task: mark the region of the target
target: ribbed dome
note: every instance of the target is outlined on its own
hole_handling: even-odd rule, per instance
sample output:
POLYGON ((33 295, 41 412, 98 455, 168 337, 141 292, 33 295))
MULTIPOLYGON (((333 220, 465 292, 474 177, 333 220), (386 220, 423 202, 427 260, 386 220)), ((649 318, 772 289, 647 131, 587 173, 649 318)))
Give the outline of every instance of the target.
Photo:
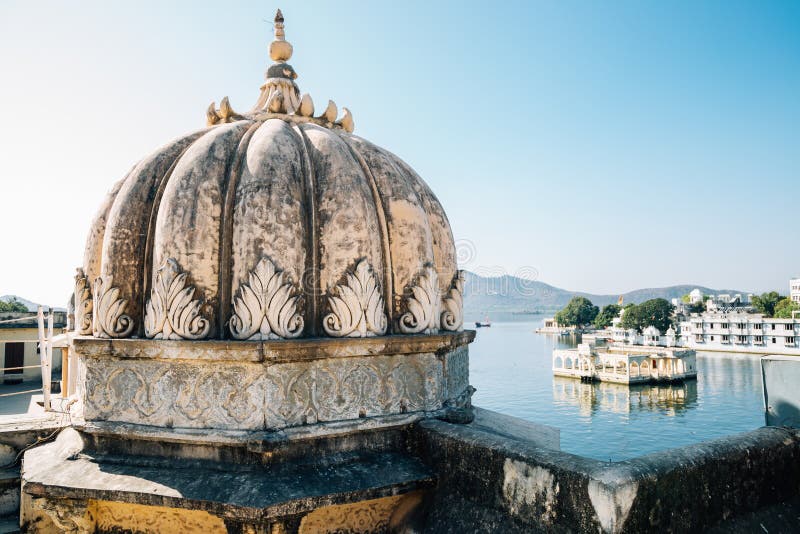
MULTIPOLYGON (((296 91, 294 69, 282 62, 270 67, 257 108, 247 115, 235 114, 225 98, 219 110, 209 108, 209 127, 171 141, 138 163, 110 192, 93 223, 86 246, 84 265, 76 280, 76 321, 79 332, 101 337, 260 339, 324 336, 362 336, 461 329, 461 290, 451 229, 441 205, 424 181, 399 157, 351 133, 353 120, 348 111, 338 123, 333 102, 321 117, 314 119, 311 98, 296 91)), ((292 47, 280 49, 279 59, 286 60, 292 47)))

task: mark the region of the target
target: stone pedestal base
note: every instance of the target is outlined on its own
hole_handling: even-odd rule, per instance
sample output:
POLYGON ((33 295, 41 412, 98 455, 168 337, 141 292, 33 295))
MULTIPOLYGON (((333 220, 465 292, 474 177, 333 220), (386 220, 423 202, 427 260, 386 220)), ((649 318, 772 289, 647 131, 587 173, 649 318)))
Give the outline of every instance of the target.
POLYGON ((124 437, 88 426, 82 431, 66 428, 54 442, 28 451, 24 460, 21 515, 24 531, 38 533, 139 532, 255 533, 388 532, 390 524, 398 527, 412 523, 436 480, 433 472, 418 458, 407 453, 410 422, 390 419, 381 430, 350 428, 337 435, 319 432, 317 437, 286 436, 284 442, 256 446, 232 433, 204 437, 180 432, 158 435, 133 432, 124 437))
MULTIPOLYGON (((558 446, 558 431, 476 408, 474 422, 462 426, 438 421, 437 429, 463 429, 461 442, 443 445, 427 427, 435 421, 423 414, 406 414, 313 425, 272 432, 217 430, 174 430, 123 423, 97 422, 63 430, 55 441, 26 451, 22 471, 22 530, 33 533, 124 532, 136 533, 179 532, 250 534, 429 532, 506 531, 502 514, 487 515, 491 522, 475 522, 467 515, 460 521, 441 508, 443 499, 459 488, 441 483, 464 471, 483 473, 482 462, 496 459, 497 451, 512 444, 517 453, 558 446), (462 445, 487 459, 476 462, 460 453, 462 445), (446 529, 429 526, 444 517, 453 522, 446 529)), ((496 487, 488 491, 472 491, 473 498, 488 502, 496 497, 496 487)), ((492 478, 483 481, 487 486, 498 482, 492 478)))
POLYGON ((209 533, 384 532, 414 520, 437 479, 420 457, 411 453, 415 426, 423 419, 438 418, 466 423, 472 420, 467 350, 474 332, 390 337, 247 342, 75 338, 72 345, 80 363, 80 408, 74 428, 64 429, 55 442, 26 452, 22 477, 22 522, 28 532, 192 532, 209 533))

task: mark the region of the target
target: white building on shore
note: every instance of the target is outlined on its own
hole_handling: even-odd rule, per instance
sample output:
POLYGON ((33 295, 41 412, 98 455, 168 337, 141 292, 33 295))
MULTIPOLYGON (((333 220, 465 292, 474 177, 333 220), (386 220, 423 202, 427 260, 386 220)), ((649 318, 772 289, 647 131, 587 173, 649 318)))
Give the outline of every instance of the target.
POLYGON ((680 325, 680 345, 697 350, 765 354, 800 355, 800 316, 792 319, 774 318, 767 318, 762 315, 738 312, 708 312, 701 314, 694 314, 680 325))
POLYGON ((790 279, 790 299, 794 302, 800 304, 800 277, 790 279))

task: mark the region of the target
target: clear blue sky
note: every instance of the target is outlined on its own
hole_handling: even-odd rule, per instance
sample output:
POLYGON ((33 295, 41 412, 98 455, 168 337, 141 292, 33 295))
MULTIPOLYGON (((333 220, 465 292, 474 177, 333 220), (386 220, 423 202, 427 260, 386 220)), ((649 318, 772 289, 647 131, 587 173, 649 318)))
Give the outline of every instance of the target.
POLYGON ((275 7, 282 7, 299 85, 320 107, 329 97, 354 111, 357 133, 401 155, 426 179, 445 206, 457 239, 475 248, 466 267, 491 272, 535 272, 539 280, 570 289, 612 294, 640 287, 686 283, 747 290, 787 289, 787 278, 800 274, 800 243, 797 220, 800 191, 800 2, 623 2, 284 2, 262 2, 0 2, 0 99, 3 119, 0 133, 0 199, 3 215, 0 291, 61 306, 71 290, 73 267, 80 265, 88 224, 105 191, 139 159, 167 140, 204 124, 206 105, 228 94, 236 110, 247 110, 255 102, 265 69, 275 7))

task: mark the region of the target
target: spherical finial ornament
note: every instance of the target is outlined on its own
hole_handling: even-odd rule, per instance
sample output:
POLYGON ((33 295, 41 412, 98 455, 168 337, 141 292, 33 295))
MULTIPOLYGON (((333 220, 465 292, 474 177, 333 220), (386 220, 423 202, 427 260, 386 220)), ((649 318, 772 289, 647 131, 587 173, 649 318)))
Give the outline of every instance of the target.
POLYGON ((285 40, 284 23, 284 19, 281 11, 278 8, 274 21, 274 30, 275 40, 269 44, 269 53, 272 60, 278 62, 283 62, 288 61, 291 57, 293 52, 293 48, 291 44, 285 40))

